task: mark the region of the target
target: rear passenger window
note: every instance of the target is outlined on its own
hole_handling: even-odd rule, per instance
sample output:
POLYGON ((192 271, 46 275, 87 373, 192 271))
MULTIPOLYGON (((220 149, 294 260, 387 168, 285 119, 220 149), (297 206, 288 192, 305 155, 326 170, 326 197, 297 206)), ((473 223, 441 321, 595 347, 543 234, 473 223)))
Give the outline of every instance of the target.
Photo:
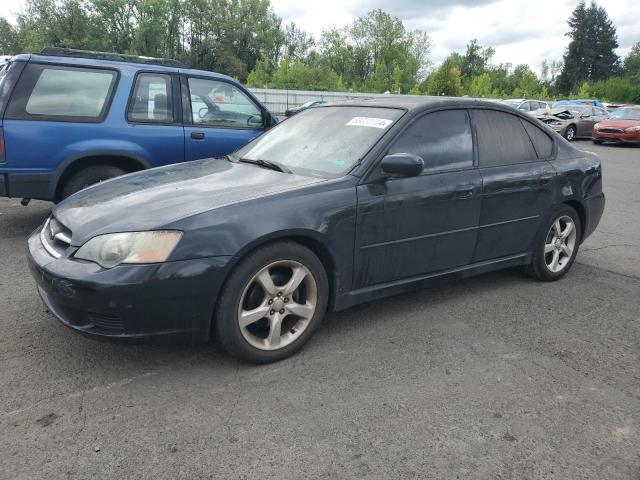
POLYGON ((477 134, 479 161, 480 167, 485 167, 514 164, 538 160, 532 143, 518 116, 504 112, 489 110, 473 110, 473 116, 477 134))
POLYGON ((84 121, 98 121, 105 116, 117 76, 116 72, 108 70, 92 69, 34 64, 29 64, 25 69, 9 106, 7 113, 8 118, 29 119, 58 119, 84 121))
POLYGON ((128 119, 134 122, 169 123, 173 123, 173 114, 171 88, 171 76, 166 74, 142 73, 137 76, 134 92, 129 108, 128 119))
POLYGON ((389 153, 409 153, 418 155, 425 161, 425 173, 436 170, 469 167, 473 165, 473 144, 469 116, 465 110, 447 110, 428 114, 414 121, 399 137, 390 148, 389 153))
POLYGON ((550 137, 546 133, 536 126, 526 121, 522 121, 523 124, 533 144, 539 158, 542 159, 546 159, 551 157, 553 149, 553 142, 550 137))

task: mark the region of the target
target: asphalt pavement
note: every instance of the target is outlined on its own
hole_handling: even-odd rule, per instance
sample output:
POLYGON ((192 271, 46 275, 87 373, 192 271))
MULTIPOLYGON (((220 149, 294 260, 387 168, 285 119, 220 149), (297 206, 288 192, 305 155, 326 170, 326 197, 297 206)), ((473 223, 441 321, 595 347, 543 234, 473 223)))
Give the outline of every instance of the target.
POLYGON ((124 344, 95 341, 64 328, 46 312, 37 295, 25 260, 26 237, 47 215, 51 204, 36 201, 23 208, 17 200, 0 199, 0 479, 307 479, 318 478, 557 479, 640 480, 640 148, 597 146, 583 140, 575 144, 602 156, 607 207, 599 228, 585 243, 570 274, 558 283, 539 283, 511 269, 387 299, 330 315, 302 353, 276 364, 258 367, 236 362, 210 343, 167 339, 124 344))

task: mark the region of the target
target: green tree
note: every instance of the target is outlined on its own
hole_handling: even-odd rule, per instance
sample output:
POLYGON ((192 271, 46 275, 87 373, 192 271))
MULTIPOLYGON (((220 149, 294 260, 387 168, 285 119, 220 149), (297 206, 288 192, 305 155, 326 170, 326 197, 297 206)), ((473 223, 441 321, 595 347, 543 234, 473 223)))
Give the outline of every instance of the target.
POLYGON ((268 61, 265 59, 259 59, 254 68, 250 73, 247 78, 247 86, 257 88, 264 88, 269 85, 271 76, 269 70, 268 65, 268 61))
POLYGON ((637 78, 638 81, 640 81, 640 41, 634 44, 631 49, 629 54, 626 58, 624 64, 624 73, 629 76, 637 78))
POLYGON ((420 86, 417 82, 410 90, 408 94, 411 95, 421 95, 422 93, 420 87, 420 86))
POLYGON ((396 94, 400 94, 401 93, 401 89, 402 71, 398 65, 396 65, 393 70, 392 75, 392 76, 393 81, 391 89, 392 93, 396 94))
POLYGON ((373 75, 368 83, 368 87, 371 92, 378 93, 382 93, 388 90, 389 86, 389 72, 386 63, 383 58, 376 65, 373 75))
POLYGON ((19 34, 11 24, 4 18, 0 18, 0 55, 11 55, 21 53, 21 48, 19 34))
POLYGON ((453 64, 450 59, 446 59, 429 77, 427 81, 427 91, 429 95, 448 96, 460 96, 462 92, 461 74, 459 69, 455 66, 453 64))
POLYGON ((588 8, 584 2, 580 2, 573 12, 568 22, 571 30, 566 34, 571 40, 564 56, 564 67, 558 81, 558 85, 561 92, 566 94, 585 81, 595 81, 604 80, 614 75, 618 69, 618 58, 614 51, 618 46, 615 27, 604 9, 592 1, 588 8))
POLYGON ((490 62, 496 51, 492 47, 485 48, 480 45, 476 39, 473 39, 467 46, 465 54, 460 57, 460 64, 458 67, 461 73, 463 84, 469 86, 473 78, 480 76, 489 68, 490 62))
POLYGON ((486 72, 471 79, 470 87, 468 92, 470 96, 475 97, 490 97, 493 91, 491 79, 490 75, 486 72))

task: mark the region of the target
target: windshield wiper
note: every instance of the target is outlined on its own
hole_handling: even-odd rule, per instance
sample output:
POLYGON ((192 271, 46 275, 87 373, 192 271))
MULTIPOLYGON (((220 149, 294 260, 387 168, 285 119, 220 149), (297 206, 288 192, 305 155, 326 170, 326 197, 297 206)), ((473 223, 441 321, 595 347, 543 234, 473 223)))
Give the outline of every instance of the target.
POLYGON ((257 165, 261 167, 266 168, 285 173, 289 173, 289 174, 293 173, 292 171, 283 165, 275 162, 259 159, 252 159, 242 158, 238 161, 246 163, 257 165))

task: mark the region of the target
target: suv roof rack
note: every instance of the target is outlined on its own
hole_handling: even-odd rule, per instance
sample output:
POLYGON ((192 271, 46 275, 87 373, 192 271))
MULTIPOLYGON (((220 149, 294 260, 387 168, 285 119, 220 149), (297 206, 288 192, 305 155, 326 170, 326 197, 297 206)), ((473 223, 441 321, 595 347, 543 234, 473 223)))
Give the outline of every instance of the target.
POLYGON ((39 54, 49 56, 56 56, 80 58, 115 61, 171 67, 180 68, 188 68, 184 63, 172 59, 156 58, 107 52, 99 52, 93 51, 72 49, 59 47, 45 47, 39 54))

